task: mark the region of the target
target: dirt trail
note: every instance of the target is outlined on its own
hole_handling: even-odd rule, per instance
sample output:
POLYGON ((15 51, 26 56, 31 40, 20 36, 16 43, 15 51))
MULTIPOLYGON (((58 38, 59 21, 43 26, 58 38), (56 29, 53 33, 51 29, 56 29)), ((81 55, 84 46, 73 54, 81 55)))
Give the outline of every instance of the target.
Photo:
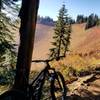
POLYGON ((70 88, 70 92, 68 92, 68 97, 69 99, 67 100, 100 100, 100 74, 96 75, 92 76, 92 75, 81 78, 69 85, 68 84, 68 88, 70 88))
POLYGON ((89 86, 88 87, 89 92, 90 91, 95 95, 100 95, 100 78, 98 79, 97 79, 89 84, 91 85, 89 86))

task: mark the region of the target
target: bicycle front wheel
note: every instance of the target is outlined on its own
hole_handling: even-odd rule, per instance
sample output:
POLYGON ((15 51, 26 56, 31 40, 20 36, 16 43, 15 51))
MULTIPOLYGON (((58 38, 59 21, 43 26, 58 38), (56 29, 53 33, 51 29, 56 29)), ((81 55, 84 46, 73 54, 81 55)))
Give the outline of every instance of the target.
POLYGON ((54 73, 56 74, 55 77, 51 82, 51 90, 52 100, 66 100, 66 95, 67 89, 65 83, 65 81, 63 75, 59 72, 54 73))

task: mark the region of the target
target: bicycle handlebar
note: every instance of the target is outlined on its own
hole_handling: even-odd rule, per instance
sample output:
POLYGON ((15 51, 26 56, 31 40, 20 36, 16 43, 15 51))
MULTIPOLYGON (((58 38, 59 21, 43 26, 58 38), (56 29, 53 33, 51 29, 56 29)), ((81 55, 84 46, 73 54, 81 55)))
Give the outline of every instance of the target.
MULTIPOLYGON (((46 63, 45 62, 47 63, 54 60, 55 59, 56 60, 58 58, 52 58, 52 59, 40 60, 32 60, 32 62, 36 62, 37 63, 42 62, 46 63)), ((60 56, 59 58, 66 57, 64 56, 60 56)))
POLYGON ((49 62, 54 60, 54 57, 53 59, 49 59, 43 60, 32 60, 32 62, 37 62, 35 63, 44 62, 49 62))

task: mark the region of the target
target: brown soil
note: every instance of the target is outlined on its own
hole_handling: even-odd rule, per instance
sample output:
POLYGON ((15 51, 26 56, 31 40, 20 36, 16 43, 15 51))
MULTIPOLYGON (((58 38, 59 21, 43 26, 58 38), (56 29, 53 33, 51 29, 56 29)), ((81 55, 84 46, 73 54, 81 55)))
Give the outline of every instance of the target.
POLYGON ((84 84, 84 81, 82 84, 82 80, 84 80, 87 78, 87 79, 91 76, 87 76, 89 77, 85 76, 87 77, 85 77, 81 78, 79 82, 79 80, 73 83, 72 84, 75 84, 73 85, 72 86, 72 87, 71 86, 71 84, 69 85, 67 86, 70 87, 68 88, 74 88, 75 89, 69 92, 68 93, 68 98, 67 96, 68 100, 100 100, 100 75, 95 75, 95 79, 93 79, 91 78, 90 82, 88 81, 88 82, 84 84))

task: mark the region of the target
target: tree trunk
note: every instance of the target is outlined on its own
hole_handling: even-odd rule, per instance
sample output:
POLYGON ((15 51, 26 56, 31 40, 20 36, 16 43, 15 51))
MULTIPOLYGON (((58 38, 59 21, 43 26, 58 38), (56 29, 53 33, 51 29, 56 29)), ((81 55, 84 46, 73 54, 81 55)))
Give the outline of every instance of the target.
POLYGON ((22 6, 20 11, 19 16, 21 19, 20 34, 20 44, 18 52, 18 56, 16 68, 16 74, 15 78, 14 87, 12 88, 16 89, 25 90, 23 91, 27 90, 27 86, 29 79, 30 65, 31 67, 32 54, 34 42, 34 38, 36 26, 37 15, 39 3, 39 0, 22 0, 22 6))
POLYGON ((57 56, 56 60, 60 60, 60 56, 61 50, 60 52, 61 48, 61 43, 62 33, 60 33, 59 42, 59 43, 58 49, 57 56))

